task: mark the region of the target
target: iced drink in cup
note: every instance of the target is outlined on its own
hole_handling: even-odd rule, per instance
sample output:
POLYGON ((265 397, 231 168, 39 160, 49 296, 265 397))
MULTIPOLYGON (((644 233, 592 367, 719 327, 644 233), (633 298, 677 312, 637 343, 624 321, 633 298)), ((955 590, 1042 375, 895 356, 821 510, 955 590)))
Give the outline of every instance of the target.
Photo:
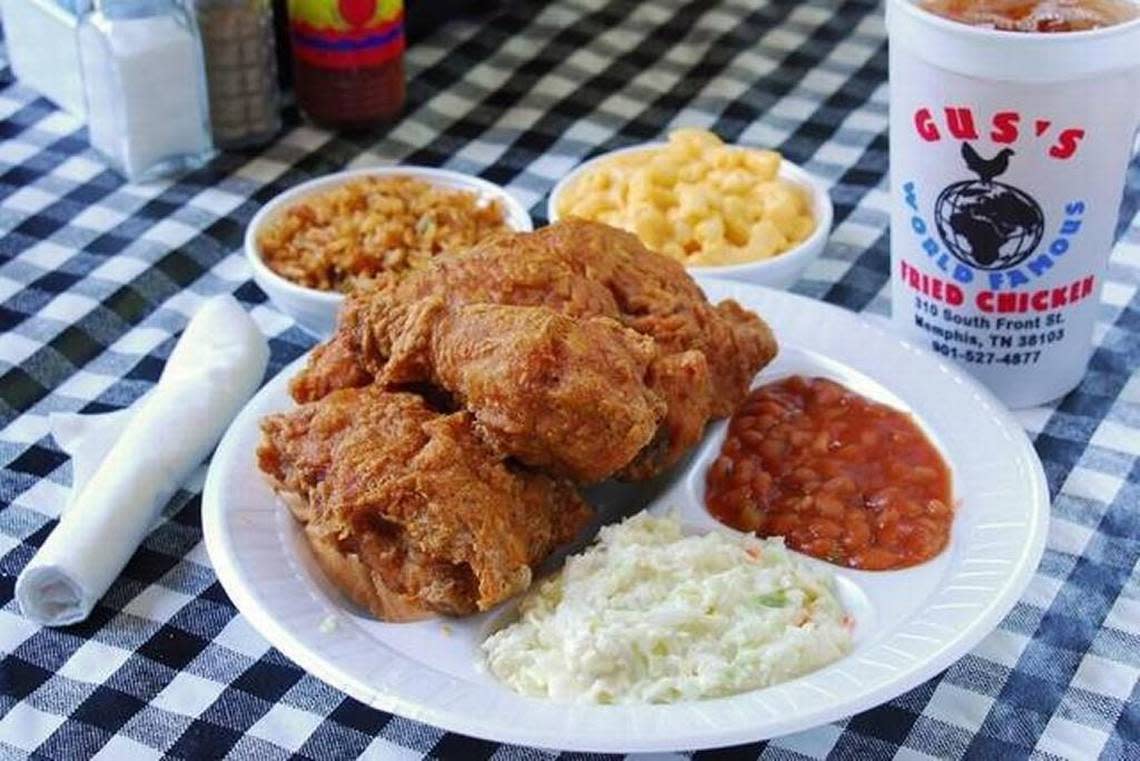
POLYGON ((886 0, 890 48, 890 130, 892 307, 894 324, 914 340, 964 365, 1010 407, 1024 407, 1055 399, 1078 385, 1092 352, 1092 334, 1121 202, 1126 172, 1140 120, 1140 6, 1132 0, 926 0, 886 0))

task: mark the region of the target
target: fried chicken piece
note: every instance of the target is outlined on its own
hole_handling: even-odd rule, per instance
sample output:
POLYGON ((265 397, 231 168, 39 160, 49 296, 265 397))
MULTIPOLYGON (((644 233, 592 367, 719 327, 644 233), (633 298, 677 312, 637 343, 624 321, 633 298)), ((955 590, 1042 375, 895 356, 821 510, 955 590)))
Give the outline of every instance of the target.
POLYGON ((602 481, 630 463, 655 434, 667 407, 663 399, 645 385, 655 350, 653 340, 604 317, 573 319, 544 307, 524 307, 489 304, 464 305, 449 309, 439 297, 430 297, 400 309, 406 316, 392 343, 391 355, 375 381, 388 389, 424 382, 442 388, 474 416, 477 431, 493 448, 535 468, 585 484, 602 481))
POLYGON ((315 398, 312 393, 339 386, 359 385, 362 377, 382 373, 399 330, 393 330, 393 305, 408 305, 431 295, 451 306, 484 303, 547 307, 573 318, 607 316, 655 340, 657 354, 649 380, 651 388, 666 400, 668 411, 655 438, 622 475, 634 479, 648 478, 671 466, 698 441, 709 418, 728 416, 743 399, 756 373, 774 357, 778 346, 767 324, 731 299, 712 306, 679 262, 647 250, 634 235, 602 224, 570 219, 531 233, 499 235, 463 253, 434 258, 429 268, 400 277, 380 277, 370 290, 350 296, 342 313, 335 341, 346 341, 357 361, 351 373, 338 363, 339 353, 316 355, 292 386, 298 401, 315 398))
POLYGON ((355 358, 353 366, 346 365, 342 352, 314 353, 307 366, 294 380, 289 389, 297 402, 313 401, 331 389, 364 385, 381 372, 389 356, 404 313, 393 310, 395 306, 408 305, 430 296, 442 298, 450 307, 468 304, 496 304, 516 306, 544 306, 569 317, 605 316, 620 320, 622 315, 609 289, 572 270, 558 253, 535 246, 530 235, 503 234, 462 254, 435 257, 428 268, 399 277, 382 275, 368 286, 349 295, 339 316, 337 332, 329 342, 342 343, 355 358), (362 380, 357 368, 366 374, 362 380))
POLYGON ((345 331, 336 332, 327 342, 315 346, 307 364, 308 368, 321 368, 316 372, 303 371, 291 379, 289 388, 291 396, 300 403, 316 401, 338 389, 362 387, 372 382, 374 374, 366 369, 361 363, 363 355, 358 351, 352 334, 345 331))
POLYGON ((452 303, 493 303, 548 306, 570 316, 602 315, 613 317, 639 332, 654 338, 662 355, 699 349, 709 363, 713 414, 718 417, 730 415, 747 391, 755 374, 776 356, 777 344, 767 324, 731 299, 712 306, 680 262, 649 250, 631 233, 593 221, 567 220, 530 233, 502 234, 462 254, 439 258, 431 268, 402 279, 390 278, 378 282, 378 291, 402 301, 435 293, 452 303))
POLYGON ((305 526, 306 536, 323 571, 351 598, 384 620, 410 620, 431 611, 460 616, 488 608, 530 586, 532 567, 544 560, 555 547, 572 539, 588 522, 592 511, 569 482, 513 467, 479 439, 469 413, 439 414, 415 394, 385 392, 377 386, 331 392, 323 400, 264 418, 257 463, 305 526))
POLYGON ((706 391, 711 385, 707 360, 700 351, 692 350, 679 353, 661 355, 652 363, 647 383, 666 401, 666 413, 654 438, 619 475, 624 480, 645 480, 653 477, 680 460, 690 448, 698 442, 711 415, 711 397, 706 391))
POLYGON ((713 417, 729 416, 745 396, 756 373, 776 356, 777 344, 769 327, 755 314, 729 299, 713 307, 684 267, 674 259, 649 251, 634 234, 603 224, 578 220, 570 220, 541 229, 532 235, 535 245, 558 254, 571 269, 608 289, 617 304, 623 324, 655 339, 662 355, 698 349, 708 361, 711 386, 710 409, 713 417))

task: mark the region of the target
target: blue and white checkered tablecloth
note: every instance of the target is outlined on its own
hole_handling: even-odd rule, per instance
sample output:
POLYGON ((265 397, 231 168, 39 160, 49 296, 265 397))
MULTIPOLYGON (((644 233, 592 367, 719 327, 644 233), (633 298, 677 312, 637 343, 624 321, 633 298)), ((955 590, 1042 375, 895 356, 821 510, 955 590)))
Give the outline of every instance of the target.
MULTIPOLYGON (((294 113, 281 137, 261 151, 227 154, 180 182, 128 187, 90 152, 82 126, 0 70, 0 658, 0 757, 140 759, 237 757, 548 758, 560 754, 462 737, 369 709, 308 675, 267 645, 237 612, 218 583, 203 546, 199 512, 203 469, 184 487, 87 623, 47 630, 22 619, 13 600, 13 579, 54 527, 70 478, 70 463, 47 435, 47 415, 54 411, 104 411, 128 405, 154 382, 186 318, 205 297, 235 293, 271 340, 274 371, 307 349, 312 341, 265 300, 239 253, 244 226, 263 202, 299 181, 347 166, 393 161, 446 166, 504 184, 542 220, 545 195, 560 176, 589 154, 657 137, 676 125, 710 126, 728 140, 774 146, 830 184, 838 218, 826 253, 796 286, 797 292, 879 315, 888 311, 886 44, 881 11, 872 0, 673 0, 645 3, 568 0, 542 5, 506 2, 493 16, 453 22, 408 51, 409 101, 406 117, 371 136, 338 136, 300 124, 294 113)), ((1097 350, 1082 386, 1056 404, 1019 413, 1045 465, 1054 502, 1047 552, 1025 595, 993 634, 944 673, 887 704, 849 719, 765 743, 693 755, 698 758, 1140 757, 1140 377, 1140 160, 1132 170, 1096 333, 1097 350)))

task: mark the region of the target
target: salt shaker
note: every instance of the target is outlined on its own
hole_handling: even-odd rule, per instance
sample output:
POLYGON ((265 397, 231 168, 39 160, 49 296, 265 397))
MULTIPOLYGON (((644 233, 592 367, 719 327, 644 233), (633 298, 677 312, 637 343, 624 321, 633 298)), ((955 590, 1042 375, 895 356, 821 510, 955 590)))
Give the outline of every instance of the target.
POLYGON ((201 45, 194 17, 180 0, 94 0, 93 6, 88 3, 78 25, 78 41, 91 146, 114 168, 135 183, 180 173, 202 166, 213 154, 201 45))
POLYGON ((279 131, 281 124, 272 6, 268 0, 193 0, 204 47, 212 133, 215 144, 222 148, 242 148, 267 142, 279 131))

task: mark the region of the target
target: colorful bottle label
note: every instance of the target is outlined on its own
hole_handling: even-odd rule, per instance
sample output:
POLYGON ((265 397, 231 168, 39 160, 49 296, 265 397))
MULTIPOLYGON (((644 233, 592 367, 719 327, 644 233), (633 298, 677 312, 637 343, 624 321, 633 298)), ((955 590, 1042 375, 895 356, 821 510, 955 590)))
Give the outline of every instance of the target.
POLYGON ((288 6, 294 57, 301 61, 321 68, 346 69, 375 66, 395 59, 403 53, 405 45, 403 0, 289 0, 288 6))

